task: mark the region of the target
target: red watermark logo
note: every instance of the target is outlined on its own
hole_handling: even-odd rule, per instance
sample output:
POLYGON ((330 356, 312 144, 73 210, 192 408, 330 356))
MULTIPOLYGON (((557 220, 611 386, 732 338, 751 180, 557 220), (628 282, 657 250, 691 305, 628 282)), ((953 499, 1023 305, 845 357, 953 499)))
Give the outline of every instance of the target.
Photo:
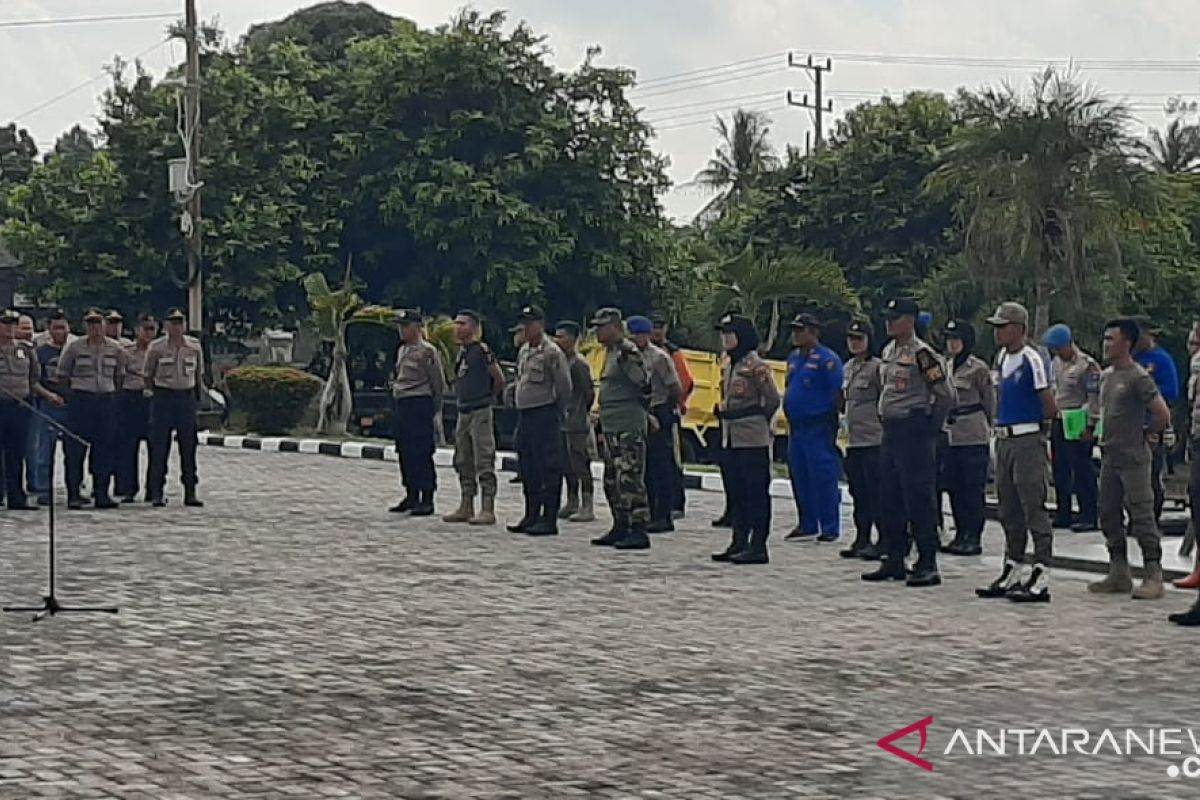
POLYGON ((932 772, 934 768, 932 763, 919 757, 926 747, 927 741, 927 728, 933 723, 933 717, 929 716, 923 719, 895 731, 883 737, 877 741, 877 745, 885 751, 901 758, 927 771, 932 772), (916 754, 901 749, 893 743, 914 733, 920 734, 920 744, 916 754))

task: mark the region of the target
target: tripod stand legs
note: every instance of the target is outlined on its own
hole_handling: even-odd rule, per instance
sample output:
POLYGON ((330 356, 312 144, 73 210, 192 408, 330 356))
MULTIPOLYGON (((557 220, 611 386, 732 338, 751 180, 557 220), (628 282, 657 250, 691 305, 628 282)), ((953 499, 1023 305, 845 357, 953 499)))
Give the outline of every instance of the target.
POLYGON ((60 604, 54 595, 50 595, 43 598, 43 605, 39 607, 5 607, 1 610, 5 613, 33 613, 32 622, 36 622, 48 616, 52 616, 62 613, 99 613, 118 614, 118 609, 114 607, 65 607, 60 604))

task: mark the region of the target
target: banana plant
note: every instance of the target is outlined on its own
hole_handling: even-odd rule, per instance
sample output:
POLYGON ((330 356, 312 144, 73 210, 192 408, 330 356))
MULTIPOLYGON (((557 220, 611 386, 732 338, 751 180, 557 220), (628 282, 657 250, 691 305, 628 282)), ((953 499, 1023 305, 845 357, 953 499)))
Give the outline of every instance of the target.
POLYGON ((318 432, 323 434, 346 435, 353 399, 347 367, 348 350, 346 332, 350 324, 362 323, 389 326, 394 323, 395 313, 393 309, 366 304, 356 290, 352 269, 352 258, 348 261, 342 287, 336 291, 331 289, 324 275, 320 273, 309 274, 302 281, 319 338, 334 345, 329 374, 319 400, 318 432))

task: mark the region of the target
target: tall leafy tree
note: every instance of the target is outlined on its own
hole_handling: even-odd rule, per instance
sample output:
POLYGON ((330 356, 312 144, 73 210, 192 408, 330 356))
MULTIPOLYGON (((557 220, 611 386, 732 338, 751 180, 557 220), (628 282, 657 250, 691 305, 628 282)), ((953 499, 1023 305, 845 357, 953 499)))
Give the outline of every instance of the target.
POLYGON ((963 122, 926 185, 935 197, 954 198, 969 266, 984 277, 994 276, 1015 286, 1030 287, 1027 298, 1034 306, 1034 328, 1039 331, 1048 327, 1051 304, 1056 298, 1072 309, 1082 306, 1085 286, 1098 264, 1087 257, 1089 244, 1103 244, 1115 253, 1111 263, 1119 263, 1119 233, 1124 227, 1127 210, 1136 205, 1152 205, 1157 197, 1152 180, 1134 158, 1135 144, 1127 132, 1131 120, 1128 107, 1108 100, 1070 76, 1048 70, 1035 77, 1026 93, 1007 86, 960 93, 963 122))
POLYGON ((1200 126, 1189 124, 1177 117, 1168 126, 1165 131, 1152 130, 1147 148, 1150 164, 1156 171, 1166 174, 1177 174, 1194 172, 1200 164, 1200 126))

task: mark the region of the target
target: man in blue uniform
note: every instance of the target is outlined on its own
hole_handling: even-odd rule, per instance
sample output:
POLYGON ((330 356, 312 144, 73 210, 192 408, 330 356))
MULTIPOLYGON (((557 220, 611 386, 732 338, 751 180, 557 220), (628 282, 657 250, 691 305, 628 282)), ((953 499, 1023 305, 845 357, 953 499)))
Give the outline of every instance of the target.
MULTIPOLYGON (((1168 407, 1173 407, 1180 395, 1180 388, 1177 368, 1170 354, 1155 341, 1160 330, 1148 320, 1137 320, 1142 331, 1134 353, 1134 361, 1150 374, 1168 407)), ((1169 428, 1152 447, 1151 481, 1154 498, 1154 515, 1156 524, 1160 521, 1165 499, 1165 486, 1163 474, 1166 468, 1168 451, 1173 440, 1173 433, 1169 428)))
POLYGON ((1006 538, 1006 559, 1001 575, 987 587, 975 590, 980 598, 1006 598, 1018 602, 1050 602, 1048 585, 1053 539, 1051 523, 1045 507, 1047 488, 1046 422, 1055 417, 1056 408, 1045 360, 1027 341, 1029 314, 1023 305, 1005 301, 987 321, 993 329, 994 338, 1001 351, 997 358, 998 409, 994 430, 996 438, 996 482, 1000 519, 1006 538), (1025 551, 1031 534, 1034 542, 1034 563, 1027 576, 1024 572, 1025 551))
POLYGON ((838 425, 838 409, 843 385, 843 363, 834 352, 820 343, 821 322, 812 314, 799 314, 791 324, 794 350, 789 357, 784 407, 790 430, 788 458, 794 492, 799 506, 803 511, 799 529, 785 537, 791 540, 836 541, 840 535, 840 509, 838 481, 840 464, 835 438, 838 425))

